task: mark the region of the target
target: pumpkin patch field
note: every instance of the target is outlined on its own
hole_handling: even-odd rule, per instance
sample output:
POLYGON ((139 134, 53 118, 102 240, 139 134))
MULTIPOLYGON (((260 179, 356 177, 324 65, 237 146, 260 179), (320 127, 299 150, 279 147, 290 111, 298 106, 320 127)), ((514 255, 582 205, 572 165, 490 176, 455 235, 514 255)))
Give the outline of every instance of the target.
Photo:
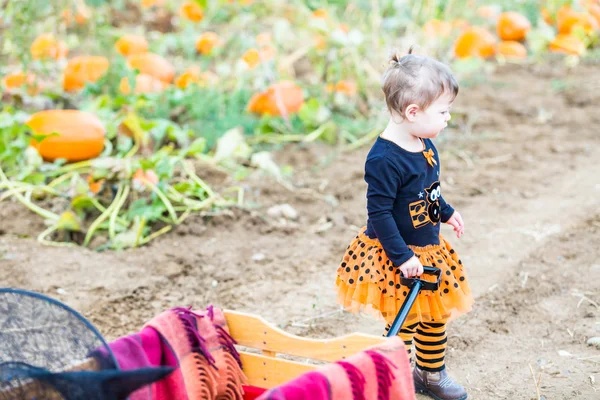
POLYGON ((329 0, 19 0, 0 3, 0 285, 39 291, 64 302, 88 317, 109 340, 134 331, 159 312, 175 306, 215 306, 258 314, 292 334, 323 338, 354 332, 383 333, 383 322, 342 311, 336 302, 335 275, 347 245, 366 220, 364 162, 370 147, 388 119, 380 79, 394 51, 404 55, 411 46, 450 65, 461 86, 448 127, 434 140, 441 156, 443 197, 464 216, 466 232, 459 240, 446 225, 441 232, 461 254, 477 301, 472 312, 449 324, 447 366, 474 399, 591 399, 600 397, 600 349, 593 344, 600 333, 600 163, 596 162, 600 147, 600 2, 596 0, 329 0))

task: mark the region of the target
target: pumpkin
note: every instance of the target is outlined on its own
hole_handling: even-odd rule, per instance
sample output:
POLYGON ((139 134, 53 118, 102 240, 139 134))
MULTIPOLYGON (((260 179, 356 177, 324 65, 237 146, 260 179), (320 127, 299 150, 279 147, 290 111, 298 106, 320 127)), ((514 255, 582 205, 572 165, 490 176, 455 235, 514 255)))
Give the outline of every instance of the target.
POLYGON ((427 37, 432 39, 437 38, 446 38, 450 36, 452 29, 452 24, 447 21, 442 21, 437 19, 433 19, 424 24, 422 28, 424 32, 427 37))
POLYGON ((247 107, 248 111, 262 115, 266 114, 276 116, 287 114, 295 113, 299 111, 304 102, 303 90, 296 84, 290 81, 281 81, 270 86, 263 92, 254 94, 249 102, 247 107))
POLYGON ((127 57, 136 54, 140 54, 148 52, 148 43, 146 39, 142 36, 130 34, 120 37, 115 44, 115 49, 122 55, 127 57))
POLYGON ((549 25, 553 25, 555 22, 554 16, 553 16, 547 8, 543 7, 540 9, 543 20, 549 25))
POLYGON ((142 0, 141 3, 142 8, 150 8, 154 6, 160 6, 164 4, 165 0, 142 0))
POLYGON ((527 57, 527 50, 523 44, 519 42, 515 41, 503 41, 498 44, 497 49, 498 53, 509 59, 523 59, 527 57))
POLYGON ((496 51, 496 38, 486 29, 479 27, 471 27, 464 31, 457 39, 454 46, 454 53, 458 58, 479 57, 485 58, 493 56, 496 51))
POLYGON ((256 48, 252 48, 246 51, 242 57, 242 60, 245 61, 249 68, 254 68, 258 65, 263 61, 268 61, 274 57, 275 51, 273 47, 269 45, 261 47, 260 53, 256 48))
POLYGON ((139 190, 147 186, 147 184, 157 185, 159 181, 157 174, 151 169, 145 171, 141 168, 138 168, 132 177, 132 180, 135 188, 139 190))
POLYGON ((46 33, 38 36, 31 45, 30 50, 33 59, 37 59, 52 58, 57 60, 67 57, 68 51, 66 45, 63 41, 59 41, 50 33, 46 33))
POLYGON ((128 57, 127 62, 130 68, 136 69, 140 71, 140 73, 152 76, 166 83, 171 83, 175 76, 175 69, 169 61, 159 55, 152 53, 142 53, 138 54, 134 54, 128 57))
MULTIPOLYGON (((168 84, 155 77, 146 74, 140 73, 135 78, 135 87, 134 92, 135 94, 150 93, 156 93, 160 92, 166 88, 168 84)), ((126 94, 131 94, 131 89, 128 77, 123 77, 120 82, 119 89, 121 93, 126 94)))
POLYGON ((559 34, 549 43, 549 51, 556 53, 562 53, 572 55, 582 55, 585 51, 585 44, 581 39, 576 36, 569 34, 559 34))
POLYGON ((194 66, 189 68, 175 80, 175 85, 180 88, 184 89, 191 84, 200 82, 200 67, 194 66))
MULTIPOLYGON (((74 18, 75 22, 79 25, 83 25, 87 22, 88 18, 88 12, 83 12, 78 9, 76 13, 74 18)), ((70 9, 65 9, 61 14, 62 17, 65 24, 65 25, 70 26, 73 24, 73 15, 70 9)))
POLYGON ((108 69, 110 64, 108 58, 101 56, 78 56, 69 60, 63 74, 63 86, 64 90, 69 92, 83 89, 87 82, 95 82, 101 78, 106 72, 108 69))
POLYGON ((6 75, 2 80, 2 84, 6 90, 13 90, 21 88, 22 86, 27 85, 27 90, 28 94, 32 96, 38 94, 41 90, 40 86, 36 81, 36 77, 33 73, 15 72, 6 75))
POLYGON ((193 22, 198 22, 202 20, 204 16, 203 11, 201 7, 197 2, 193 1, 187 1, 181 6, 180 11, 180 15, 184 18, 189 20, 193 22))
POLYGON ((496 28, 498 36, 503 40, 508 41, 520 41, 524 40, 527 34, 531 29, 531 23, 525 16, 519 13, 510 11, 508 12, 503 12, 499 17, 497 21, 496 28))
POLYGON ((557 26, 559 34, 571 34, 576 27, 581 27, 588 35, 599 28, 598 22, 596 20, 592 15, 582 12, 578 12, 565 5, 566 6, 561 7, 557 13, 557 26))
POLYGON ((327 84, 327 90, 331 92, 332 91, 344 94, 351 97, 357 94, 357 86, 355 82, 347 80, 341 80, 334 84, 327 84))
POLYGON ((105 129, 102 122, 92 113, 76 110, 48 110, 38 112, 32 115, 26 124, 37 135, 51 135, 39 142, 35 139, 31 139, 31 144, 45 160, 50 161, 63 158, 70 162, 87 160, 99 156, 104 148, 105 129))
POLYGON ((199 38, 196 43, 196 49, 200 54, 207 55, 211 54, 213 49, 217 46, 220 41, 219 36, 214 32, 204 32, 199 38))
POLYGON ((325 19, 329 18, 328 17, 328 11, 325 9, 321 8, 321 9, 314 10, 312 14, 314 18, 325 19))

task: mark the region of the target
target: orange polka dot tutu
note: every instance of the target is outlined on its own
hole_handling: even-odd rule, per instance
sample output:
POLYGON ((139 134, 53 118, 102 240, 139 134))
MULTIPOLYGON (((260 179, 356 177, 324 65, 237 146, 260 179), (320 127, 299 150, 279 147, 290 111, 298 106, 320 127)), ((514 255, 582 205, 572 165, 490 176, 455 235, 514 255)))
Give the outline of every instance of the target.
MULTIPOLYGON (((348 247, 341 263, 337 270, 338 302, 350 311, 357 312, 361 309, 385 320, 389 323, 393 322, 408 293, 409 288, 400 284, 400 270, 388 259, 379 240, 369 238, 365 233, 366 228, 364 226, 348 247)), ((463 265, 456 252, 440 234, 440 245, 416 246, 408 246, 424 266, 430 266, 442 269, 442 277, 439 289, 435 291, 421 290, 404 324, 411 324, 415 322, 431 322, 451 320, 471 310, 473 303, 473 299, 463 265)), ((434 279, 423 274, 422 279, 434 279)))

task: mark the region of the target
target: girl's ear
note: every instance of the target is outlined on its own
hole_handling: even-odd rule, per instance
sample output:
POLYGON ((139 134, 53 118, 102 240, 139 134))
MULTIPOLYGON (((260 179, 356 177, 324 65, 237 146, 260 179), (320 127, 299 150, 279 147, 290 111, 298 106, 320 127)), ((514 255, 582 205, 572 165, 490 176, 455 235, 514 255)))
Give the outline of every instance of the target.
POLYGON ((414 122, 416 118, 417 114, 420 109, 418 105, 414 104, 411 104, 405 108, 405 118, 411 122, 414 122))

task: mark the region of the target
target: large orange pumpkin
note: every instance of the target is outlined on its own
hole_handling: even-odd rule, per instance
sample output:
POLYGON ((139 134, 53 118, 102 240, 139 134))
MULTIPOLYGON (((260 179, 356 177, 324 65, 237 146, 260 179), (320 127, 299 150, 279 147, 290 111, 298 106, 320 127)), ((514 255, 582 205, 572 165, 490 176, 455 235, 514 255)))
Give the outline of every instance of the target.
POLYGON ((496 52, 496 39, 493 34, 481 27, 471 27, 463 32, 457 39, 455 43, 454 50, 455 54, 458 58, 479 57, 485 58, 493 56, 496 52))
MULTIPOLYGON (((168 84, 155 77, 146 74, 140 73, 135 78, 135 85, 134 92, 135 94, 150 93, 156 93, 160 92, 166 88, 168 84)), ((131 88, 127 77, 123 77, 120 82, 119 89, 121 93, 126 94, 131 94, 131 88)))
POLYGON ((128 64, 131 68, 138 69, 143 74, 147 74, 167 83, 171 83, 175 76, 175 69, 169 61, 159 55, 152 53, 143 53, 141 54, 135 54, 128 57, 128 64))
POLYGON ((582 55, 585 51, 585 45, 583 41, 579 38, 573 35, 569 34, 558 34, 551 42, 549 45, 549 49, 551 52, 568 54, 571 55, 582 55))
POLYGON ((58 40, 50 33, 46 33, 38 36, 31 45, 30 50, 33 59, 37 59, 52 58, 58 60, 66 57, 68 53, 68 49, 63 41, 58 40))
POLYGON ((126 56, 130 56, 136 54, 140 54, 148 52, 148 43, 146 39, 142 36, 130 34, 122 37, 115 43, 115 48, 121 55, 126 56))
POLYGON ((498 44, 497 50, 499 54, 500 54, 507 58, 512 59, 523 59, 527 57, 527 50, 523 44, 519 42, 515 41, 503 41, 498 44))
POLYGON ((508 41, 519 41, 524 40, 531 27, 531 23, 525 16, 519 13, 510 11, 508 12, 503 12, 498 18, 496 27, 498 36, 503 40, 508 41))
POLYGON ((63 87, 65 91, 76 91, 84 88, 85 84, 88 82, 95 82, 101 78, 106 72, 110 66, 110 62, 106 57, 100 56, 78 56, 69 60, 63 75, 63 87))
POLYGON ((70 162, 87 160, 99 156, 104 148, 105 129, 102 123, 94 114, 77 110, 48 110, 34 113, 26 124, 36 135, 48 135, 56 133, 39 142, 33 138, 31 144, 46 161, 53 161, 62 157, 70 162))
POLYGON ((584 12, 579 12, 572 9, 566 5, 561 7, 557 13, 557 26, 559 34, 571 34, 576 27, 581 27, 588 34, 598 30, 599 26, 594 16, 584 12))
POLYGON ((255 94, 250 100, 247 107, 248 111, 259 114, 278 115, 282 115, 284 110, 286 114, 295 113, 299 111, 304 102, 303 90, 296 84, 290 81, 283 81, 271 85, 263 92, 255 94))
POLYGON ((27 84, 27 91, 29 95, 35 95, 39 93, 41 89, 36 77, 33 73, 15 72, 6 75, 2 80, 2 84, 6 90, 13 90, 18 89, 27 84))
POLYGON ((189 20, 193 22, 199 22, 204 18, 204 14, 202 9, 200 5, 194 1, 187 1, 181 6, 180 11, 180 15, 184 18, 189 20))

